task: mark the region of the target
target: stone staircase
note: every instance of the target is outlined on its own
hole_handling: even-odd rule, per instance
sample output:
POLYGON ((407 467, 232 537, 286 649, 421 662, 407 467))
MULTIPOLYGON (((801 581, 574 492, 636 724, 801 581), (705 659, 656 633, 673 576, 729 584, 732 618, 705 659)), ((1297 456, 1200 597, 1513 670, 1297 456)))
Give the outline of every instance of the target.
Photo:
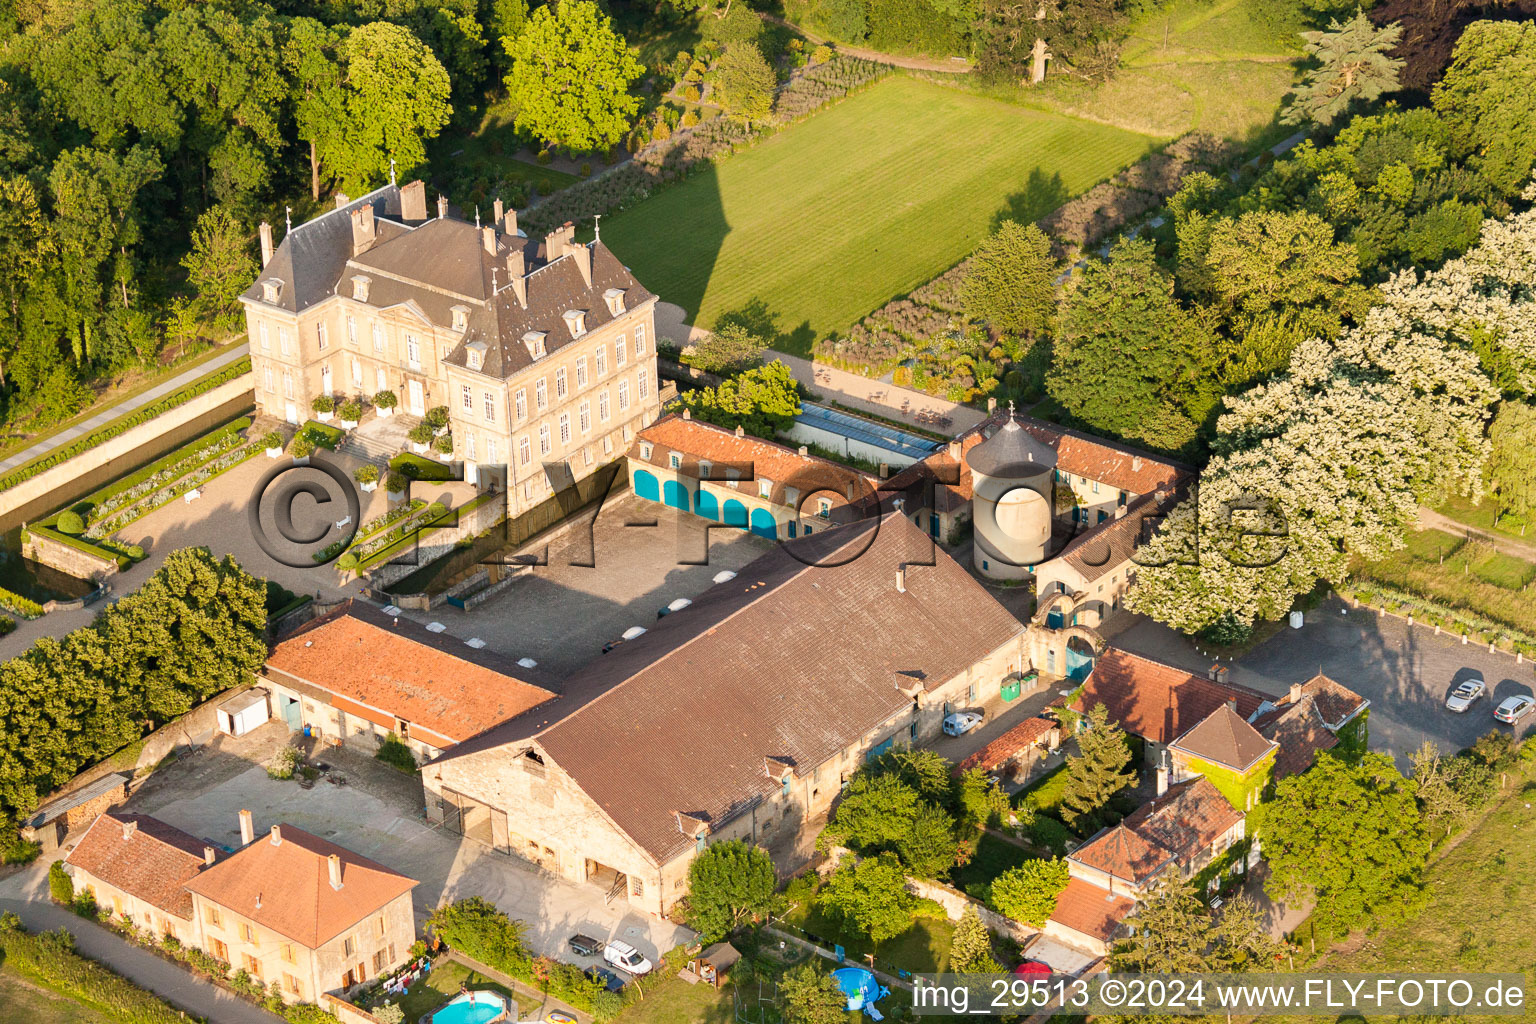
POLYGON ((338 449, 338 453, 367 462, 382 464, 408 447, 408 433, 419 422, 421 418, 398 414, 385 418, 373 417, 361 423, 359 427, 350 431, 338 449))

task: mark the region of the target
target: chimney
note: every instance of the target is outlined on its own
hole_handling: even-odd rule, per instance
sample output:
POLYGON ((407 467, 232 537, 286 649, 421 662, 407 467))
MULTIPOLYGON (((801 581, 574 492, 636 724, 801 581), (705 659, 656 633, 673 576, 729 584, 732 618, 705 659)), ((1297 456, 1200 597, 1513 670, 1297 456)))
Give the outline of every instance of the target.
POLYGON ((437 201, 437 217, 440 219, 446 218, 448 210, 448 201, 446 195, 440 194, 437 201))
POLYGON ((338 854, 330 854, 328 858, 329 878, 331 887, 336 890, 342 889, 342 879, 341 860, 338 854))
POLYGON ((906 593, 906 567, 904 563, 896 568, 896 588, 899 593, 906 593))
POLYGON ((406 221, 426 221, 427 213, 424 182, 418 179, 407 184, 400 189, 401 218, 406 221))
POLYGON ((504 213, 504 204, 498 196, 493 203, 493 227, 499 226, 503 219, 504 213))
POLYGON ((997 399, 994 397, 989 397, 987 403, 987 410, 989 414, 995 413, 997 406, 997 399))
POLYGON ((262 905, 262 894, 258 892, 255 898, 255 905, 256 909, 260 909, 262 905))
POLYGON ((961 442, 952 439, 948 444, 948 454, 954 460, 959 461, 961 457, 961 442))
POLYGON ((798 454, 801 456, 809 456, 809 451, 808 446, 803 445, 798 448, 798 454))
POLYGON ((204 862, 205 866, 212 866, 215 862, 216 852, 214 847, 210 845, 205 845, 203 853, 204 862))
POLYGON ((372 204, 363 206, 351 212, 353 249, 353 256, 357 255, 369 248, 376 239, 376 228, 372 204))
POLYGON ((1302 684, 1298 683, 1292 683, 1289 689, 1289 702, 1293 704, 1299 703, 1302 698, 1303 692, 1302 684))
POLYGON ((740 438, 744 437, 745 432, 742 426, 738 425, 735 432, 736 437, 740 438))
POLYGON ((1226 702, 1227 707, 1234 713, 1237 713, 1237 702, 1234 697, 1226 702))
POLYGON ((1132 460, 1132 467, 1133 471, 1141 471, 1143 459, 1138 455, 1133 455, 1132 460))
POLYGON ((512 245, 506 259, 506 267, 510 284, 521 308, 527 309, 526 274, 526 267, 524 250, 520 244, 512 245))
POLYGON ((496 237, 494 227, 486 226, 481 229, 483 247, 486 252, 494 257, 496 253, 496 237))
POLYGON ((502 219, 502 229, 504 234, 515 236, 518 234, 518 216, 515 209, 508 209, 502 219))
POLYGON ((271 828, 270 836, 271 845, 276 846, 281 846, 282 840, 279 825, 275 824, 271 828))
POLYGON ((136 822, 130 821, 126 821, 122 823, 124 841, 130 840, 136 831, 137 827, 136 822))
POLYGON ((878 474, 881 479, 887 479, 890 474, 890 467, 888 463, 882 462, 879 466, 879 470, 878 474))
POLYGON ((262 266, 266 267, 270 262, 274 254, 272 230, 268 222, 264 221, 259 224, 259 234, 262 266))
POLYGON ((1156 796, 1160 797, 1166 794, 1168 788, 1170 771, 1169 766, 1169 756, 1166 748, 1162 753, 1156 771, 1156 796))
POLYGON ((350 197, 345 193, 339 192, 335 194, 335 209, 341 209, 348 205, 351 201, 350 197))
POLYGON ((239 820, 241 840, 242 847, 250 844, 254 837, 252 813, 246 809, 239 810, 239 820))
POLYGON ((545 236, 545 254, 546 262, 553 262, 565 254, 565 242, 563 229, 556 229, 545 236))
POLYGON ((691 421, 691 409, 684 407, 682 411, 682 418, 686 421, 691 421))
POLYGON ((592 253, 589 247, 583 244, 570 246, 569 251, 572 255, 586 287, 590 288, 592 284, 592 253))

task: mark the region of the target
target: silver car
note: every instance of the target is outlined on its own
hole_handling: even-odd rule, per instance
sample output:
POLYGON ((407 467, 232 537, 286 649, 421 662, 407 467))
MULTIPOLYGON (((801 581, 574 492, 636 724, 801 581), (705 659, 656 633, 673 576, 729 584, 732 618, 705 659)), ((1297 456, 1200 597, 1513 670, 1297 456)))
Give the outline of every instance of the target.
POLYGON ((1458 713, 1464 713, 1479 699, 1486 694, 1486 683, 1481 674, 1474 674, 1456 686, 1448 698, 1445 705, 1448 710, 1458 713))
POLYGON ((1534 709, 1536 709, 1536 699, 1529 695, 1522 694, 1508 697, 1494 710, 1494 716, 1497 720, 1511 724, 1516 724, 1534 709))

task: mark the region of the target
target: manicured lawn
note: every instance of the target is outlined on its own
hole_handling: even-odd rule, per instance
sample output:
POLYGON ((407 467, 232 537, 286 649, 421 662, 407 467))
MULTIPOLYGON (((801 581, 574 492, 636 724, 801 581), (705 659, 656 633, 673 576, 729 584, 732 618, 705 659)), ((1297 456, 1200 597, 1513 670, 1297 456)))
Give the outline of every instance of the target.
POLYGON ((1039 811, 1054 812, 1060 804, 1067 780, 1067 775, 1064 763, 1057 768, 1014 796, 1012 802, 1015 807, 1027 806, 1039 811))
POLYGON ((1376 931, 1353 952, 1330 952, 1319 968, 1329 972, 1528 972, 1536 961, 1536 928, 1531 927, 1530 918, 1536 872, 1536 844, 1528 840, 1536 821, 1530 793, 1516 786, 1509 796, 1426 870, 1423 902, 1414 914, 1401 922, 1376 931))
POLYGON ((911 972, 941 972, 946 969, 955 925, 945 918, 922 917, 916 919, 908 930, 886 941, 877 948, 863 935, 844 931, 839 923, 825 916, 813 906, 799 905, 784 916, 782 921, 820 939, 819 944, 826 948, 835 943, 843 946, 849 958, 860 961, 873 952, 878 967, 890 973, 902 968, 911 972))
POLYGON ((723 313, 750 310, 772 319, 778 349, 805 355, 815 337, 843 331, 868 311, 928 280, 964 257, 1001 217, 1032 221, 1146 153, 1152 140, 1123 130, 1048 114, 897 75, 601 223, 603 238, 651 291, 689 311, 691 321, 710 327, 723 313))
POLYGON ((453 473, 449 465, 436 460, 409 452, 397 454, 389 460, 389 468, 420 481, 445 481, 453 479, 453 473), (407 470, 407 465, 413 469, 407 470))
POLYGON ((978 842, 973 857, 965 866, 952 869, 950 881, 953 886, 977 898, 982 898, 986 888, 997 876, 1031 858, 1028 852, 1016 845, 984 833, 978 842))

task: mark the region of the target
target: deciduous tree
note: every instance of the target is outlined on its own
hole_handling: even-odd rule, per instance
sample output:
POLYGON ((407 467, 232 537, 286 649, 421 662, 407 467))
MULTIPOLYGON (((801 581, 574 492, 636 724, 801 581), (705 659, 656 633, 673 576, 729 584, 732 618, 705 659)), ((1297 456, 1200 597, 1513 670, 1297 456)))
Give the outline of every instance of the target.
POLYGON ((1052 257, 1049 238, 1033 223, 1022 226, 1011 220, 1007 220, 975 250, 968 262, 964 282, 963 302, 967 315, 985 323, 998 332, 1031 338, 1050 333, 1056 310, 1056 281, 1061 272, 1059 261, 1052 257))
POLYGON ((842 992, 837 980, 822 972, 815 963, 806 962, 785 972, 778 984, 783 1016, 787 1024, 845 1024, 847 1017, 847 998, 842 992))
POLYGON ((339 56, 346 69, 344 97, 346 117, 345 143, 332 158, 332 170, 345 188, 361 192, 388 178, 393 158, 397 177, 407 177, 425 162, 425 141, 435 138, 451 116, 449 75, 432 51, 407 28, 385 22, 374 22, 352 29, 340 44, 339 56))
POLYGON ((1006 916, 1038 928, 1043 926, 1056 908, 1058 897, 1070 880, 1066 862, 1053 858, 1029 860, 1002 873, 993 880, 989 889, 988 901, 991 906, 1006 916))
POLYGON ((639 108, 639 99, 628 92, 644 71, 597 4, 587 0, 558 0, 536 9, 519 37, 503 43, 513 60, 506 82, 509 102, 514 106, 517 126, 550 144, 578 152, 590 152, 616 145, 628 131, 639 108))
POLYGON ((707 937, 719 940, 749 919, 766 915, 772 908, 775 896, 776 877, 771 859, 764 849, 736 840, 712 845, 689 864, 688 924, 707 937))
POLYGON ((849 931, 866 936, 877 946, 911 927, 918 899, 906 889, 905 873, 894 855, 883 854, 861 860, 856 864, 849 859, 829 878, 817 897, 818 903, 825 911, 841 920, 849 931))
POLYGON ((730 43, 715 64, 712 74, 712 95, 729 114, 744 121, 757 121, 766 118, 771 110, 777 78, 756 43, 747 41, 730 43))

